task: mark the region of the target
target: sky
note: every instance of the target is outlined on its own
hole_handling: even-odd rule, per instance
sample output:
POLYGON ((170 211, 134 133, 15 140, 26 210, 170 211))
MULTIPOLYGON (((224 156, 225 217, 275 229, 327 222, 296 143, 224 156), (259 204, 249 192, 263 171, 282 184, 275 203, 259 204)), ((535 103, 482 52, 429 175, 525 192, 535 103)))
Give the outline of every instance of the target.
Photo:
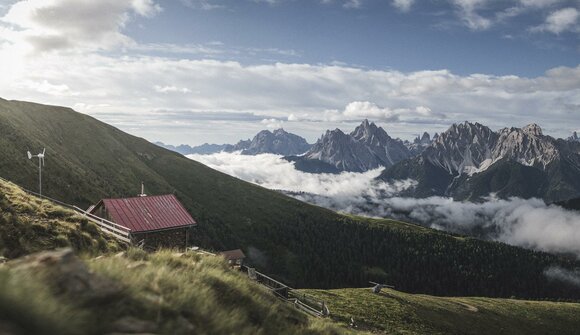
POLYGON ((284 128, 313 142, 327 129, 340 128, 348 132, 366 117, 384 127, 392 136, 410 139, 424 131, 442 132, 455 122, 476 121, 495 129, 537 123, 551 136, 565 137, 580 129, 580 0, 182 0, 0 0, 0 98, 67 106, 151 141, 162 141, 170 144, 233 143, 252 136, 262 129, 284 128))

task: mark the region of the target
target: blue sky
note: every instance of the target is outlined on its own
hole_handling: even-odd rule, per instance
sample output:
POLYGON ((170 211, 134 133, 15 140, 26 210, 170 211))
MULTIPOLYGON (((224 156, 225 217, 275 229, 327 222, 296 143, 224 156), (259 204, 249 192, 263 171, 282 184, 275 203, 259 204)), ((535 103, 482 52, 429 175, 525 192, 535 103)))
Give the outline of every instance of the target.
POLYGON ((149 140, 173 143, 233 142, 251 136, 260 130, 281 127, 304 136, 312 143, 325 129, 338 127, 347 131, 367 117, 383 126, 391 135, 409 139, 425 131, 444 131, 452 122, 477 121, 496 129, 536 122, 549 134, 562 137, 580 129, 580 1, 575 0, 246 0, 0 0, 0 61, 3 65, 3 74, 0 78, 0 97, 68 106, 149 140))
POLYGON ((396 8, 391 2, 383 0, 362 0, 359 8, 344 8, 344 2, 323 3, 316 1, 280 1, 273 4, 251 1, 189 1, 190 6, 184 6, 185 0, 163 3, 164 10, 154 20, 140 19, 126 31, 141 43, 163 42, 178 44, 197 44, 206 45, 217 42, 223 43, 224 48, 278 49, 290 54, 232 55, 213 56, 218 58, 233 59, 252 64, 278 61, 308 63, 322 63, 341 62, 374 69, 393 68, 402 71, 449 69, 458 74, 484 73, 502 75, 511 74, 529 76, 536 76, 553 67, 578 65, 580 41, 578 31, 567 30, 556 34, 549 32, 533 32, 529 30, 542 24, 549 13, 560 8, 578 8, 578 1, 563 1, 540 8, 533 7, 510 19, 495 19, 500 14, 517 7, 518 1, 491 1, 486 6, 482 6, 481 15, 497 21, 488 28, 469 28, 458 14, 458 6, 446 1, 417 1, 406 13, 396 8), (224 7, 203 10, 202 3, 213 3, 224 7))

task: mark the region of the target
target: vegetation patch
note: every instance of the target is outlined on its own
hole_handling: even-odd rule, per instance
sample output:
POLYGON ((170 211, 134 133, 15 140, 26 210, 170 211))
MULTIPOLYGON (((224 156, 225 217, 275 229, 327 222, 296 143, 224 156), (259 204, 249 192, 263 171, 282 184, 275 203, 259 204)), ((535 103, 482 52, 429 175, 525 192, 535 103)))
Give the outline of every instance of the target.
POLYGON ((390 289, 383 289, 380 294, 375 294, 368 289, 314 290, 300 290, 325 301, 330 307, 332 319, 348 326, 353 319, 357 329, 392 334, 550 334, 577 334, 580 324, 580 303, 569 303, 469 297, 441 297, 409 294, 390 289))
POLYGON ((35 252, 65 247, 71 247, 76 251, 93 255, 121 250, 123 246, 107 235, 101 232, 97 226, 73 211, 29 195, 15 185, 0 180, 0 255, 10 259, 35 252))

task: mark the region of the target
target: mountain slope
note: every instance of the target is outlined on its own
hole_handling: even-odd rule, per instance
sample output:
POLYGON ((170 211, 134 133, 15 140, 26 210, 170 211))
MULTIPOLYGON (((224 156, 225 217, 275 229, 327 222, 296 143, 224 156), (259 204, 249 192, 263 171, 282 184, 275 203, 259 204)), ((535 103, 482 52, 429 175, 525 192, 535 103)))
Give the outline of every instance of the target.
POLYGON ((418 181, 417 188, 408 191, 407 195, 420 197, 436 195, 443 196, 451 196, 457 199, 466 199, 477 200, 494 193, 501 197, 517 196, 526 198, 537 197, 552 201, 571 198, 580 195, 580 143, 558 139, 543 135, 541 128, 534 124, 521 128, 506 128, 496 132, 478 123, 473 124, 466 122, 453 125, 418 156, 387 169, 379 178, 384 180, 413 179, 418 181), (436 180, 426 176, 437 176, 436 180))
POLYGON ((65 108, 18 102, 0 101, 0 175, 34 190, 37 186, 37 166, 25 156, 26 150, 36 151, 46 146, 46 166, 44 170, 44 190, 47 195, 85 207, 105 197, 136 195, 143 180, 148 194, 175 193, 199 224, 189 240, 197 245, 218 250, 242 248, 249 257, 249 261, 260 269, 295 287, 341 287, 366 285, 367 281, 388 279, 402 290, 443 295, 471 295, 533 297, 580 297, 580 289, 562 283, 549 281, 543 274, 545 268, 556 265, 566 268, 580 266, 576 261, 505 245, 461 238, 417 226, 389 220, 375 220, 344 216, 231 177, 86 116, 65 108), (474 278, 496 278, 492 281, 479 281, 474 278))
POLYGON ((540 302, 509 299, 498 299, 471 297, 458 297, 446 298, 422 295, 407 294, 391 289, 385 289, 379 294, 374 294, 368 289, 341 289, 328 291, 318 290, 303 290, 304 292, 327 302, 332 310, 331 317, 336 320, 348 324, 354 319, 358 329, 390 334, 459 334, 463 335, 492 334, 520 334, 524 335, 545 334, 576 334, 580 325, 580 304, 574 303, 540 302))

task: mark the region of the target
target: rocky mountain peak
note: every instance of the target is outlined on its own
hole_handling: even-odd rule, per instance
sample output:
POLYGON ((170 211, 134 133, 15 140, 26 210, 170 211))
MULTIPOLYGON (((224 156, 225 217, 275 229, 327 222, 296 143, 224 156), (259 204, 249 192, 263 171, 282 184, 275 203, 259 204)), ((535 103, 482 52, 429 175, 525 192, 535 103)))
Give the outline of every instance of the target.
POLYGON ((347 135, 339 129, 332 130, 328 130, 304 156, 304 159, 314 160, 318 160, 331 165, 342 171, 353 171, 362 172, 382 166, 390 166, 399 161, 411 157, 410 153, 401 140, 392 139, 382 127, 378 127, 376 124, 366 119, 352 132, 347 135))
POLYGON ((283 128, 278 128, 280 129, 277 129, 273 131, 273 135, 278 136, 282 136, 290 133, 286 132, 283 128))
POLYGON ((527 134, 537 136, 543 136, 543 134, 542 130, 540 126, 534 123, 528 125, 521 129, 527 134))
POLYGON ((355 139, 360 140, 370 140, 374 136, 378 137, 382 140, 390 139, 390 137, 382 127, 378 127, 374 122, 370 122, 366 118, 350 135, 354 137, 355 139))
POLYGON ((265 153, 269 153, 283 155, 292 155, 301 154, 307 151, 310 147, 310 146, 305 139, 297 135, 289 133, 281 128, 273 131, 265 130, 261 131, 256 135, 242 152, 242 154, 251 155, 255 155, 265 153))

